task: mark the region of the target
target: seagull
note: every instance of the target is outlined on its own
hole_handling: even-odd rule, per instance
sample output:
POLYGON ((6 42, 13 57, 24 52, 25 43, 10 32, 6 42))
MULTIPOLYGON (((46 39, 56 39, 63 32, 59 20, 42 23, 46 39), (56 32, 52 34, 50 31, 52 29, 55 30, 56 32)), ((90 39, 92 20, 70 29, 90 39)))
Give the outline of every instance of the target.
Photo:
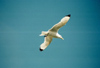
POLYGON ((42 31, 40 35, 40 36, 44 36, 44 41, 40 46, 39 50, 42 51, 47 48, 47 47, 51 42, 53 38, 59 38, 63 40, 64 40, 62 36, 58 33, 59 29, 67 23, 71 16, 70 14, 68 15, 67 15, 61 19, 61 21, 53 26, 52 28, 47 31, 42 31))

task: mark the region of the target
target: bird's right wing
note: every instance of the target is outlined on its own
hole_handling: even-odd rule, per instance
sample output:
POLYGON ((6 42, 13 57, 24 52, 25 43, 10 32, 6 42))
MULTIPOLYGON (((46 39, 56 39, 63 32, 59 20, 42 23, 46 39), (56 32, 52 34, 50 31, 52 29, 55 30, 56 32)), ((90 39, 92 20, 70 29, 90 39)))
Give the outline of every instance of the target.
POLYGON ((61 19, 61 21, 53 26, 49 31, 53 31, 57 32, 60 28, 66 24, 70 18, 70 15, 66 15, 65 17, 61 19))
POLYGON ((44 40, 44 44, 43 42, 40 46, 40 51, 43 51, 46 47, 47 49, 47 47, 51 42, 53 37, 51 36, 46 36, 44 40))

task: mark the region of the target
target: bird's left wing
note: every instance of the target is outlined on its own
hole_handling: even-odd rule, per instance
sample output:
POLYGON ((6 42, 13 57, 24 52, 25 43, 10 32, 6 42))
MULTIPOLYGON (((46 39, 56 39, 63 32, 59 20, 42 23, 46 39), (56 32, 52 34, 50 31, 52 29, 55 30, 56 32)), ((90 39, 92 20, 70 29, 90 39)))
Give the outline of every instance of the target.
POLYGON ((65 17, 61 19, 61 21, 53 26, 49 31, 53 31, 57 32, 60 28, 66 24, 70 18, 70 15, 66 15, 65 17))
POLYGON ((40 51, 43 51, 46 47, 47 49, 47 47, 51 42, 53 37, 51 36, 46 36, 44 40, 44 44, 43 42, 40 46, 40 51))

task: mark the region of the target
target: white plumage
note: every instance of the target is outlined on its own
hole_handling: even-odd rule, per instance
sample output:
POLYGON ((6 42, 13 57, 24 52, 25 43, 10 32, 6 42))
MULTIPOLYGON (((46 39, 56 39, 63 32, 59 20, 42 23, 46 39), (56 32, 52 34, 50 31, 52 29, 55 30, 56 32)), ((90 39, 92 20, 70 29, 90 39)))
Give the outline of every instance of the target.
POLYGON ((51 42, 53 37, 54 38, 59 38, 64 40, 62 36, 59 34, 58 35, 58 30, 67 23, 70 18, 71 15, 66 15, 66 16, 62 18, 60 22, 56 24, 50 29, 47 31, 42 31, 42 34, 41 32, 40 36, 44 36, 45 38, 44 37, 44 41, 40 46, 40 51, 43 51, 46 47, 47 49, 47 47, 51 42))

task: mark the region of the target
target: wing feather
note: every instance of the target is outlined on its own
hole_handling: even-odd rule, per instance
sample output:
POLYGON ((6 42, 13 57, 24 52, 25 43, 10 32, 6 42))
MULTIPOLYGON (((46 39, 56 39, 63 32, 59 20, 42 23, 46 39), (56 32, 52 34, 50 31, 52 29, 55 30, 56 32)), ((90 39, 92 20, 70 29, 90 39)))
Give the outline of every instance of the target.
POLYGON ((42 51, 47 48, 47 46, 51 43, 52 39, 52 36, 47 36, 46 38, 45 36, 44 43, 43 42, 40 46, 40 51, 42 51))
POLYGON ((53 26, 50 30, 51 31, 55 31, 56 32, 63 26, 67 23, 70 18, 69 16, 65 16, 65 17, 61 19, 61 21, 53 26))

